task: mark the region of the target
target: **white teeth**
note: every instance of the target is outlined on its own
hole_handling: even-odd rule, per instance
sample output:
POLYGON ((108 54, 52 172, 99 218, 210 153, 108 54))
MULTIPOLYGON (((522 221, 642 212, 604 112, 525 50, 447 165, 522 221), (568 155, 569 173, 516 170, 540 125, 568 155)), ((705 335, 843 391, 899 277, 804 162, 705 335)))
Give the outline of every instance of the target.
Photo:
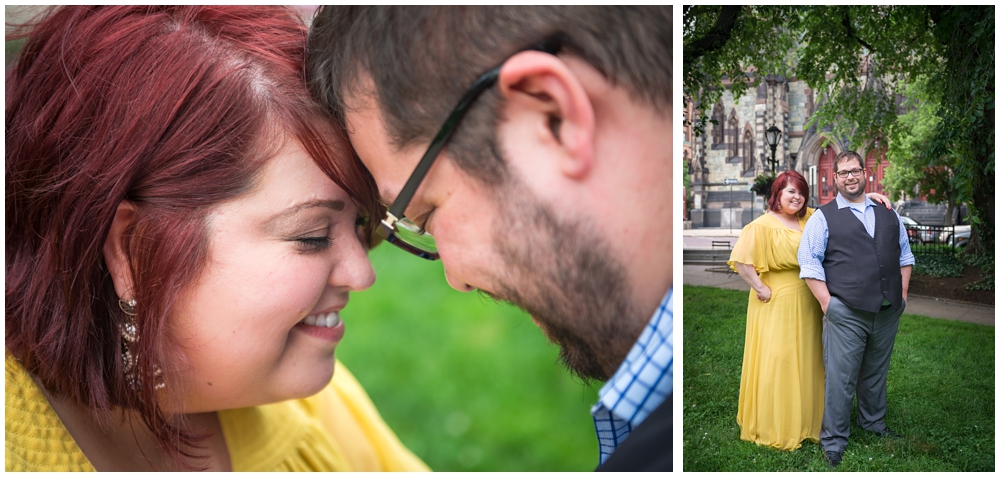
POLYGON ((341 321, 338 312, 334 311, 329 313, 314 315, 309 315, 300 322, 308 325, 331 328, 337 326, 341 321))
POLYGON ((326 327, 333 327, 340 323, 339 313, 335 312, 331 312, 327 314, 326 321, 326 327))

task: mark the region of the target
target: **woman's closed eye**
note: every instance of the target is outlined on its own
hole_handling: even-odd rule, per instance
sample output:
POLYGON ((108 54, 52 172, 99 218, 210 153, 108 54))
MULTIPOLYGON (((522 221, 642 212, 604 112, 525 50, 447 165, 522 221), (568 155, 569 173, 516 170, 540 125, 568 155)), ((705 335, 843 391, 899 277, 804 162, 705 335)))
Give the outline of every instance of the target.
POLYGON ((301 237, 293 239, 301 245, 301 251, 306 253, 315 252, 328 249, 331 245, 334 239, 325 234, 320 236, 313 236, 301 237))

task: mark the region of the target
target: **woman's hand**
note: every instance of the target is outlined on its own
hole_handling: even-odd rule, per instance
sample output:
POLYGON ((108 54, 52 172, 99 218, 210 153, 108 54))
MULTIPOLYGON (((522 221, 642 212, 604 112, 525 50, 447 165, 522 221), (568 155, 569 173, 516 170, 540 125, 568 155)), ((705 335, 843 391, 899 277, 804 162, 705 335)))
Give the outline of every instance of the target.
POLYGON ((761 284, 761 288, 757 293, 757 298, 763 303, 768 303, 772 296, 771 289, 766 285, 761 284))
POLYGON ((879 193, 872 192, 866 194, 868 198, 874 201, 884 205, 887 209, 891 210, 892 208, 891 203, 888 197, 879 193))
POLYGON ((735 267, 743 280, 750 285, 753 290, 757 291, 757 298, 764 303, 770 302, 771 292, 770 288, 761 281, 754 268, 753 265, 736 262, 735 267))

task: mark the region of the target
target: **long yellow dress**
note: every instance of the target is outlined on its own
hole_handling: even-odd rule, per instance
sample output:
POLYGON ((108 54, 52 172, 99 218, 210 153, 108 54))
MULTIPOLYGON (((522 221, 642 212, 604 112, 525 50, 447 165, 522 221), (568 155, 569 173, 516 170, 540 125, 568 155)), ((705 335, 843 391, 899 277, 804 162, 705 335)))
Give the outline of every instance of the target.
POLYGON ((822 309, 804 281, 800 279, 797 252, 806 221, 814 211, 808 208, 806 216, 799 220, 799 231, 791 230, 770 214, 759 217, 744 228, 733 250, 728 264, 734 269, 737 262, 752 265, 773 294, 769 303, 761 303, 752 289, 749 294, 744 352, 737 418, 741 431, 740 439, 784 450, 798 449, 805 438, 818 443, 824 405, 824 371, 822 359, 822 309))
MULTIPOLYGON (((222 411, 218 414, 234 471, 428 471, 427 466, 404 446, 383 420, 364 390, 347 369, 338 360, 333 380, 323 391, 311 397, 255 407, 222 411)), ((12 355, 6 354, 5 470, 58 472, 95 470, 29 374, 12 355)))

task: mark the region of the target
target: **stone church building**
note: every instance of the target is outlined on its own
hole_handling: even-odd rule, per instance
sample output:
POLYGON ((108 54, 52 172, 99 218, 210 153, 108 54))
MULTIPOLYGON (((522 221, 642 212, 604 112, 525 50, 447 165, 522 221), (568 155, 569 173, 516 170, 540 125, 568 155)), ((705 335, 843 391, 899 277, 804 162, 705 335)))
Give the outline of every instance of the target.
MULTIPOLYGON (((766 76, 758 87, 738 99, 727 89, 715 105, 703 105, 718 124, 706 123, 705 133, 695 138, 693 127, 689 125, 684 130, 683 157, 690 179, 685 221, 687 227, 742 227, 764 212, 765 200, 749 192, 749 186, 758 175, 770 168, 771 149, 765 138, 765 131, 773 125, 782 132, 774 153, 778 173, 790 169, 801 173, 810 185, 809 206, 816 207, 833 200, 836 194, 833 178, 833 158, 842 151, 852 149, 865 156, 868 170, 866 191, 882 192, 881 180, 889 163, 883 159, 885 144, 854 144, 828 135, 814 125, 806 127, 821 98, 801 80, 779 76, 766 76)), ((701 113, 692 100, 686 99, 685 118, 695 120, 701 113)))

